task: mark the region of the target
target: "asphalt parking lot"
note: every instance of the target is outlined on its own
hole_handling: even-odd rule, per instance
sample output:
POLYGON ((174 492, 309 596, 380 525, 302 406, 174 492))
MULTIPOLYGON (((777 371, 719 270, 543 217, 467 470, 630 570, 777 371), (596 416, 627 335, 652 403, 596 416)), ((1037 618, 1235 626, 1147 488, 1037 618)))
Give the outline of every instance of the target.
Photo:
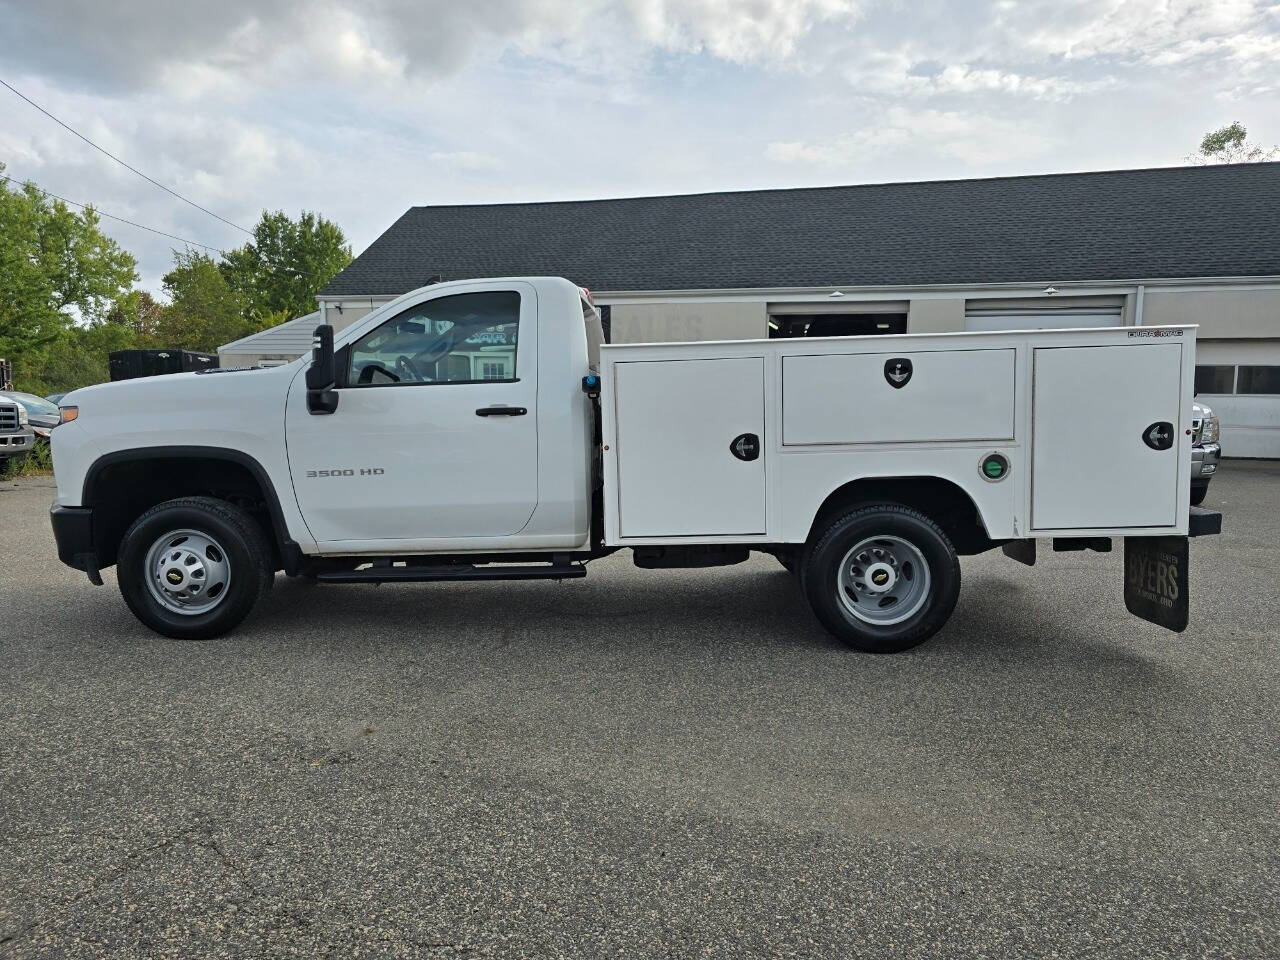
POLYGON ((895 657, 862 656, 835 645, 810 617, 791 578, 770 557, 707 572, 639 571, 624 554, 593 564, 586 581, 335 587, 278 579, 271 597, 234 636, 206 643, 173 642, 146 632, 125 609, 109 572, 104 590, 57 563, 47 519, 51 480, 0 486, 0 957, 360 955, 364 956, 1277 957, 1280 939, 1280 464, 1229 462, 1206 503, 1225 511, 1225 535, 1192 542, 1192 626, 1180 636, 1128 617, 1122 605, 1121 554, 1049 554, 1032 571, 995 554, 965 560, 961 603, 949 626, 928 645, 895 657))

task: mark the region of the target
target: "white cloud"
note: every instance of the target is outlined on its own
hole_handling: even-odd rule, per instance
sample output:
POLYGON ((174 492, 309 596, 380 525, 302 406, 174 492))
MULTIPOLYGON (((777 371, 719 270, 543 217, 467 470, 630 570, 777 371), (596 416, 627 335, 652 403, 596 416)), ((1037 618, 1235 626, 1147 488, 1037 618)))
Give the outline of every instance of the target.
POLYGON ((441 166, 457 170, 471 172, 497 170, 501 165, 497 157, 472 151, 454 151, 450 152, 434 151, 427 156, 430 161, 441 166))
POLYGON ((765 155, 769 160, 785 164, 809 165, 832 169, 853 169, 869 160, 908 152, 952 159, 974 168, 1034 157, 1046 150, 1055 140, 1052 133, 982 114, 893 106, 880 118, 855 131, 816 141, 776 141, 766 146, 765 155))
MULTIPOLYGON (((1028 172, 1179 162, 1211 128, 1238 117, 1262 143, 1280 141, 1280 0, 677 0, 225 0, 200 6, 163 0, 0 0, 0 54, 6 78, 77 128, 157 178, 234 221, 251 224, 263 208, 316 209, 343 225, 358 250, 412 204, 510 201, 1028 172)), ((173 233, 222 247, 244 237, 122 170, 0 88, 0 159, 47 188, 173 233)), ((142 258, 145 282, 153 287, 169 262, 172 242, 120 227, 118 238, 142 258)))
POLYGON ((682 3, 669 0, 629 0, 628 6, 643 36, 653 44, 672 51, 707 51, 719 58, 740 63, 785 59, 794 53, 800 41, 815 27, 830 21, 848 21, 856 18, 862 5, 858 0, 694 0, 682 3))

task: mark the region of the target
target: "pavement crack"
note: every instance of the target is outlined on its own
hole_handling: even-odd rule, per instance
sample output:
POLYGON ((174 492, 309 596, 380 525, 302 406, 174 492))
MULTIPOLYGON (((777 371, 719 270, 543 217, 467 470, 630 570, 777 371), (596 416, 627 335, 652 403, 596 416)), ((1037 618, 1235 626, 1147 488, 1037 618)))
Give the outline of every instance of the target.
POLYGON ((170 836, 165 837, 156 842, 129 852, 119 864, 92 878, 88 885, 74 894, 66 901, 48 913, 37 917, 0 938, 0 945, 4 945, 30 934, 94 894, 105 885, 138 869, 155 853, 165 850, 199 831, 199 827, 185 827, 170 836))

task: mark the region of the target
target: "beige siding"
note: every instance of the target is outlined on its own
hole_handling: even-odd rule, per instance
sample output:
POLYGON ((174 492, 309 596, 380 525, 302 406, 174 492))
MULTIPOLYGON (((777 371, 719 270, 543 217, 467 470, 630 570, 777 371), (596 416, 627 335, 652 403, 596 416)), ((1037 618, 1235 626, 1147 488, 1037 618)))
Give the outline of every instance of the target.
POLYGON ((965 327, 965 300, 961 298, 911 299, 908 315, 907 333, 931 333, 964 331, 965 327))
POLYGON ((219 365, 223 368, 238 368, 258 366, 262 361, 273 362, 288 362, 298 358, 294 356, 288 356, 276 354, 225 354, 219 353, 219 365))
POLYGON ((1196 358, 1197 364, 1208 365, 1220 364, 1280 365, 1280 338, 1267 340, 1224 339, 1220 340, 1197 340, 1196 358))
POLYGON ((682 342, 721 340, 761 339, 767 337, 766 304, 762 301, 727 303, 668 303, 617 305, 611 307, 611 343, 682 342))
POLYGON ((328 304, 326 311, 326 319, 334 328, 335 332, 340 332, 353 324, 368 314, 380 304, 371 305, 367 299, 359 303, 343 303, 340 311, 337 304, 328 304))
POLYGON ((1280 290, 1220 290, 1196 292, 1164 292, 1148 287, 1144 298, 1142 323, 1148 326, 1171 324, 1201 324, 1199 336, 1206 339, 1229 338, 1274 338, 1280 335, 1280 290))

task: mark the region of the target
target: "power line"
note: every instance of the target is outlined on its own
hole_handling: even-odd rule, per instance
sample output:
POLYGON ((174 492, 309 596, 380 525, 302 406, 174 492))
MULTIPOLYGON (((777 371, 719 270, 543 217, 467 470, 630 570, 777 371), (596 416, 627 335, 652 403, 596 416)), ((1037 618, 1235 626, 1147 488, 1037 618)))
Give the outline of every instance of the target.
MULTIPOLYGON (((200 247, 222 255, 225 252, 218 248, 181 237, 117 216, 104 212, 96 207, 92 207, 93 211, 98 215, 190 245, 200 247)), ((43 189, 28 181, 21 181, 6 175, 0 175, 0 179, 20 185, 29 185, 38 192, 53 199, 84 209, 89 209, 92 205, 80 203, 57 195, 43 189)))
POLYGON ((207 209, 152 178, 100 146, 73 128, 5 81, 0 78, 0 84, 71 133, 111 159, 155 186, 212 217, 230 226, 252 236, 251 231, 207 209))

